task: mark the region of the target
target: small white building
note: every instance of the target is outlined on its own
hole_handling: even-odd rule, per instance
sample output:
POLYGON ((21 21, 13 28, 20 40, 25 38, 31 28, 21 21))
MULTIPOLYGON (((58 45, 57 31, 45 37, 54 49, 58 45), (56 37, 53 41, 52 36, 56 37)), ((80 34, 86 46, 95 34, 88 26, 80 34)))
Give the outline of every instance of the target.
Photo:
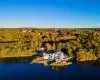
POLYGON ((31 32, 30 30, 29 32, 31 32))
POLYGON ((37 50, 40 51, 45 50, 44 47, 37 47, 37 50))
POLYGON ((24 30, 23 33, 27 32, 27 30, 24 30))

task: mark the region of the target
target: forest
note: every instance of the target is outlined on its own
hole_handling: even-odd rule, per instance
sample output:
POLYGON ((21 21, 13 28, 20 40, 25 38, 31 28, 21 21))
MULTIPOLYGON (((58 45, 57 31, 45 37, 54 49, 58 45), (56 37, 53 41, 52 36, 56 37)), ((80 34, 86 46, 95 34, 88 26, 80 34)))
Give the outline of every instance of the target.
POLYGON ((75 57, 75 60, 81 61, 90 60, 100 60, 100 29, 98 28, 0 28, 0 57, 7 57, 7 56, 11 57, 22 56, 31 56, 31 55, 36 53, 36 49, 38 46, 42 46, 47 48, 47 50, 59 50, 63 51, 66 55, 73 57, 75 57))

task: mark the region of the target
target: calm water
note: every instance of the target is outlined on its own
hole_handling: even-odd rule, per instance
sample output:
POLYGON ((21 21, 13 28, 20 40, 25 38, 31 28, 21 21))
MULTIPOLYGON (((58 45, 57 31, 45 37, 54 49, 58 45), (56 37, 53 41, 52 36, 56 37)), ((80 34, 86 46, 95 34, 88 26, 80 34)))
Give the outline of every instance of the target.
POLYGON ((75 79, 80 80, 98 80, 96 79, 100 80, 100 63, 96 61, 88 62, 79 63, 73 62, 73 64, 65 67, 57 68, 56 68, 45 66, 41 64, 30 64, 30 62, 23 62, 25 61, 25 57, 24 59, 20 58, 22 59, 18 58, 13 58, 11 59, 0 59, 0 80, 77 80, 75 79))

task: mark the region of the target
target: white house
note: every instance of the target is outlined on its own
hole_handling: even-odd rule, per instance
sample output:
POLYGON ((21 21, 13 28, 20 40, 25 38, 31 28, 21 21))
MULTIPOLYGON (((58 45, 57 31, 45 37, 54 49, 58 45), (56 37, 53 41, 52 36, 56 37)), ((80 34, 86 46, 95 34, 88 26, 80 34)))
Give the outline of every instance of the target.
POLYGON ((64 53, 61 51, 55 51, 57 52, 51 53, 47 52, 46 54, 44 51, 43 55, 44 59, 53 60, 57 61, 59 58, 59 61, 66 61, 66 59, 64 53))
POLYGON ((24 30, 23 33, 27 32, 27 30, 24 30))

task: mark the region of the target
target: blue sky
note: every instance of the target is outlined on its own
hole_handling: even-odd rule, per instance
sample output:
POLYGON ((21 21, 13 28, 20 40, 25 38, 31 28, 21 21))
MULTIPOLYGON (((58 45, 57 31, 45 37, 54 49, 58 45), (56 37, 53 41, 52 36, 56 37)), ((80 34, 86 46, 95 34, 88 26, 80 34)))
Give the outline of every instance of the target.
POLYGON ((70 28, 77 27, 75 28, 88 27, 100 27, 100 1, 98 0, 0 0, 0 27, 29 27, 46 28, 64 28, 70 28))

